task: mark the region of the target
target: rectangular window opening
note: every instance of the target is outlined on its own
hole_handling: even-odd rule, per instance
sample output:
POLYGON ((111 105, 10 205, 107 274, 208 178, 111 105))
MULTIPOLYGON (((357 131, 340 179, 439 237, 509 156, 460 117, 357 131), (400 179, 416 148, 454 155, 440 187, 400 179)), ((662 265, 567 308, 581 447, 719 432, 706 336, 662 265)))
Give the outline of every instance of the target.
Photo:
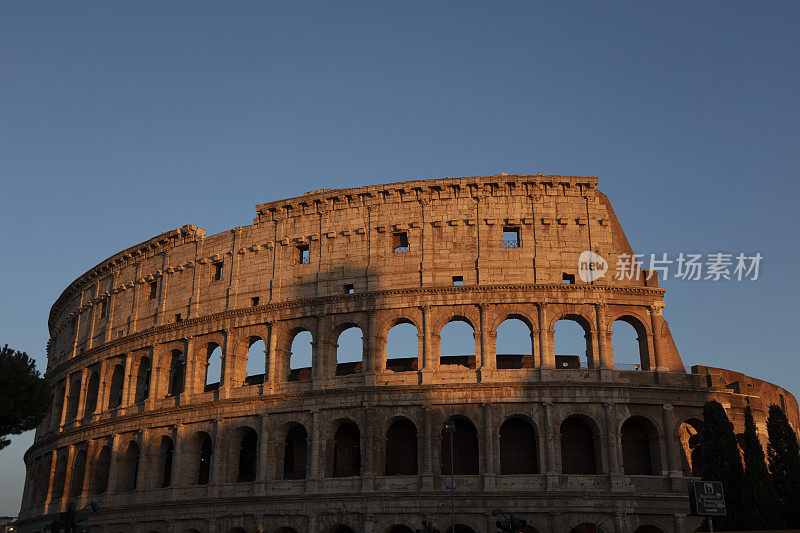
POLYGON ((575 275, 573 274, 564 273, 562 277, 562 284, 575 284, 575 275))
POLYGON ((355 289, 353 284, 345 284, 344 286, 344 290, 345 294, 353 294, 355 293, 355 289))
POLYGON ((157 295, 157 281, 153 281, 149 282, 149 299, 156 299, 157 295))
POLYGON ((259 305, 260 299, 260 297, 251 297, 250 299, 250 303, 251 307, 255 307, 259 305))
POLYGON ((100 318, 103 319, 106 317, 107 311, 107 301, 103 300, 100 305, 100 318))
POLYGON ((462 286, 464 285, 463 276, 453 276, 452 279, 453 286, 462 286))
POLYGON ((394 232, 393 235, 393 249, 394 253, 402 253, 409 252, 410 247, 407 232, 394 232))
POLYGON ((216 262, 218 263, 213 263, 214 271, 212 279, 212 281, 217 281, 222 279, 223 266, 223 262, 216 262))
POLYGON ((310 252, 308 244, 297 245, 298 257, 298 264, 310 264, 310 252))
POLYGON ((518 227, 503 227, 502 246, 512 248, 517 248, 521 246, 520 231, 518 227))
POLYGON ((182 321, 182 317, 181 313, 176 313, 174 317, 174 322, 180 322, 182 321))

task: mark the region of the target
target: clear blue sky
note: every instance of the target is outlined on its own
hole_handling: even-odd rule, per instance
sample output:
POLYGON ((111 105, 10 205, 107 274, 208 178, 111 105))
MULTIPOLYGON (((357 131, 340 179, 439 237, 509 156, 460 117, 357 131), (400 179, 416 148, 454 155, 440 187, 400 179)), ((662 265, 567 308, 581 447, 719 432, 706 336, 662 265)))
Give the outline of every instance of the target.
MULTIPOLYGON (((409 178, 480 175, 504 172, 598 175, 636 252, 759 252, 765 257, 758 283, 668 281, 668 319, 684 361, 736 369, 800 392, 798 345, 798 243, 800 44, 798 2, 558 2, 326 2, 4 2, 0 3, 0 175, 3 204, 0 213, 4 259, 0 264, 0 341, 36 356, 43 369, 49 307, 71 280, 116 251, 183 224, 195 224, 213 233, 252 222, 256 203, 294 196, 310 189, 364 185, 409 178)), ((23 481, 22 454, 33 438, 25 434, 0 454, 0 514, 17 514, 23 481)))

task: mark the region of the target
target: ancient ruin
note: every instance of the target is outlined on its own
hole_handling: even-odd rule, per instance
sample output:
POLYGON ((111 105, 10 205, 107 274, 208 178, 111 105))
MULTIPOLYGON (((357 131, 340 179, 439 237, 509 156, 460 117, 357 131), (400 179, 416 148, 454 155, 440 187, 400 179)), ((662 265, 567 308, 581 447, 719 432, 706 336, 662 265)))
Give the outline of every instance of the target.
POLYGON ((505 175, 424 180, 346 189, 312 191, 296 198, 257 205, 254 223, 211 236, 189 224, 117 253, 75 280, 56 301, 50 312, 47 377, 54 390, 54 407, 26 455, 27 476, 19 530, 40 531, 72 500, 81 508, 93 500, 102 508, 87 521, 92 531, 143 533, 264 531, 268 533, 409 533, 427 516, 445 531, 451 527, 448 481, 452 469, 456 485, 456 532, 493 532, 496 507, 525 518, 535 532, 577 533, 602 520, 605 532, 693 532, 700 522, 689 514, 685 482, 700 474, 699 447, 702 406, 710 397, 722 402, 740 433, 744 406, 750 402, 762 437, 768 404, 782 403, 795 429, 800 421, 795 397, 777 386, 724 369, 694 367, 687 373, 663 315, 664 295, 656 275, 621 281, 608 276, 585 283, 577 273, 580 253, 591 250, 613 264, 619 255, 633 253, 610 204, 593 177, 505 175), (639 359, 632 364, 615 363, 613 330, 634 328, 639 359), (579 326, 586 349, 579 354, 557 354, 554 347, 561 323, 579 326), (443 349, 445 336, 454 326, 471 333, 475 350, 457 354, 443 349), (522 353, 497 352, 501 338, 514 323, 530 337, 522 353), (338 348, 346 335, 363 343, 355 352, 338 348), (300 356, 310 343, 310 361, 300 356))

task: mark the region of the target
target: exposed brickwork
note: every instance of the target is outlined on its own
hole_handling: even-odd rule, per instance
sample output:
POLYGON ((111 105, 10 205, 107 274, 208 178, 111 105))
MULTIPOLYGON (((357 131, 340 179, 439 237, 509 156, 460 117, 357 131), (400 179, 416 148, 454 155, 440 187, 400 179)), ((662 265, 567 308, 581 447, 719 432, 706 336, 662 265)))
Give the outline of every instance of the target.
POLYGON ((614 264, 618 255, 633 253, 607 198, 596 189, 596 177, 502 176, 414 181, 349 189, 316 191, 288 200, 257 205, 255 223, 211 236, 193 225, 168 232, 114 255, 73 282, 51 308, 47 379, 54 385, 55 406, 26 455, 28 476, 21 514, 23 531, 41 529, 45 515, 64 509, 70 497, 82 505, 93 499, 107 509, 93 520, 102 531, 252 531, 260 523, 269 533, 289 526, 298 531, 328 531, 340 523, 358 532, 384 532, 397 523, 417 528, 423 515, 435 516, 444 529, 449 522, 441 463, 442 424, 453 416, 468 420, 478 444, 475 474, 457 476, 459 522, 481 532, 493 526, 492 508, 513 510, 540 531, 567 531, 579 523, 600 520, 621 533, 649 523, 669 532, 693 530, 696 521, 686 518, 685 480, 691 473, 690 429, 681 422, 697 419, 707 398, 722 400, 740 431, 741 411, 748 401, 760 413, 782 397, 792 423, 798 425, 797 401, 782 388, 732 372, 700 366, 687 375, 662 313, 664 292, 654 279, 617 280, 607 277, 594 283, 562 284, 563 275, 576 275, 579 253, 591 249, 614 264), (584 422, 593 436, 594 474, 564 474, 560 424, 571 416, 584 422), (503 424, 513 417, 524 419, 536 434, 536 457, 525 459, 539 473, 501 474, 501 456, 509 438, 503 424), (531 349, 515 368, 498 368, 495 344, 499 325, 508 318, 521 318, 531 330, 531 349), (559 369, 553 347, 556 321, 579 321, 587 336, 586 369, 559 369), (387 431, 399 419, 416 427, 416 446, 396 446, 416 462, 415 475, 385 476, 387 431), (399 323, 413 323, 418 333, 417 362, 397 372, 387 369, 386 342, 389 329, 399 323), (615 369, 610 327, 618 318, 635 326, 640 338, 640 371, 615 369), (475 333, 473 359, 439 359, 441 329, 454 319, 469 323, 475 333), (628 447, 620 437, 626 420, 648 430, 650 475, 626 475, 628 447), (337 365, 338 334, 351 325, 362 329, 364 344, 361 364, 337 365), (310 331, 314 339, 311 369, 290 369, 292 339, 299 331, 310 331), (216 345, 222 348, 223 370, 219 386, 205 386, 207 357, 216 345), (246 376, 248 349, 255 340, 264 340, 263 374, 246 376), (289 467, 287 435, 307 435, 292 442, 303 465, 289 467), (503 228, 518 230, 520 247, 503 247, 503 228), (200 474, 204 443, 212 452, 207 474, 200 474), (252 467, 254 481, 239 482, 241 471, 252 467), (355 464, 360 475, 337 477, 355 464), (87 466, 82 473, 76 466, 85 452, 87 466), (453 276, 463 277, 463 286, 453 286, 453 276), (98 381, 96 409, 90 409, 98 381))

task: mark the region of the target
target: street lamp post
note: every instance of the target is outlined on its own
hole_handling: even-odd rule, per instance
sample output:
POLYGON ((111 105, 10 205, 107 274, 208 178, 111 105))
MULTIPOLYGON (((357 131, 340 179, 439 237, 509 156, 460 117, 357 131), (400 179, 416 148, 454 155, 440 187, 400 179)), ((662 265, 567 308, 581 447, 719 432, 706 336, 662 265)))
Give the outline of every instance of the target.
POLYGON ((450 434, 450 473, 449 488, 451 491, 451 533, 455 533, 455 493, 454 470, 454 437, 455 425, 453 420, 450 420, 444 423, 444 431, 450 434))

